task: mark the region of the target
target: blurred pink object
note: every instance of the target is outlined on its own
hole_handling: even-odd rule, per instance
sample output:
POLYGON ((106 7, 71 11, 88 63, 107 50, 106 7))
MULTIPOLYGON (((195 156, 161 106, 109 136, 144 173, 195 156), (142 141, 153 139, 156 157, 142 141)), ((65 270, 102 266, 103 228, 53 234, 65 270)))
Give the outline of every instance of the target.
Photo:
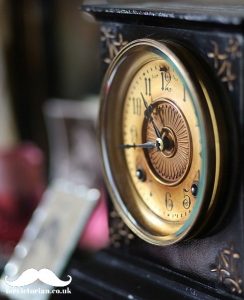
POLYGON ((33 212, 42 196, 45 186, 43 166, 44 158, 41 150, 32 144, 24 144, 8 151, 0 151, 0 244, 4 241, 12 242, 14 245, 18 241, 33 212))
POLYGON ((107 209, 106 198, 106 194, 103 188, 101 190, 100 188, 101 196, 99 202, 88 222, 80 240, 80 248, 95 251, 99 250, 106 247, 108 245, 109 241, 108 215, 107 209))

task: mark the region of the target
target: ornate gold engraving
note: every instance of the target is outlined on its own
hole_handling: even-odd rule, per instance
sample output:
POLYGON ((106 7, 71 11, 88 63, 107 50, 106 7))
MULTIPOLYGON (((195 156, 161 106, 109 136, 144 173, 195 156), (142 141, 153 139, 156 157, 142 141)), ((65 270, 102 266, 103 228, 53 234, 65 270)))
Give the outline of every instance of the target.
POLYGON ((234 86, 233 83, 236 79, 237 77, 233 70, 233 64, 232 66, 233 61, 241 56, 240 46, 239 41, 235 38, 230 38, 226 47, 224 50, 220 50, 220 47, 216 41, 211 41, 213 48, 212 52, 208 52, 208 57, 213 59, 214 63, 214 67, 217 71, 217 75, 220 77, 221 81, 226 83, 229 90, 232 91, 234 90, 234 86))
POLYGON ((102 32, 101 41, 102 41, 106 43, 106 46, 108 50, 109 57, 106 57, 104 60, 105 63, 110 64, 112 60, 116 55, 128 42, 124 40, 122 35, 123 34, 119 33, 117 35, 113 33, 111 28, 103 27, 101 27, 101 34, 102 32))
POLYGON ((234 38, 230 38, 228 42, 228 47, 227 45, 226 51, 230 56, 232 59, 239 58, 241 57, 241 53, 239 41, 238 40, 234 38))
POLYGON ((122 245, 126 245, 130 244, 130 241, 134 239, 134 235, 130 230, 125 224, 118 214, 115 210, 112 210, 110 214, 110 223, 111 221, 110 230, 110 242, 112 246, 116 248, 120 248, 122 245))
POLYGON ((233 293, 242 294, 242 280, 239 275, 238 270, 238 262, 240 258, 240 253, 236 252, 233 245, 232 244, 229 248, 225 248, 220 251, 216 259, 216 264, 215 268, 210 271, 215 272, 216 272, 217 278, 219 282, 223 284, 233 293))

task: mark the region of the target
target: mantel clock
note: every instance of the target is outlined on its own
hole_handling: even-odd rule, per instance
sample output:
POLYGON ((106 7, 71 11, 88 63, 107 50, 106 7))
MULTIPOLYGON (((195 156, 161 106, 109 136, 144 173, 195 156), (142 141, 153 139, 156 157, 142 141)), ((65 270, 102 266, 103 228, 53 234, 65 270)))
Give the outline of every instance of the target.
POLYGON ((219 191, 223 183, 224 170, 228 161, 226 145, 227 134, 219 103, 221 95, 218 95, 210 75, 206 73, 198 60, 180 44, 172 41, 158 41, 150 39, 136 39, 123 48, 110 65, 104 80, 100 118, 100 135, 105 172, 109 189, 116 208, 125 222, 135 234, 150 243, 163 246, 175 243, 191 235, 206 225, 219 197, 219 191))
POLYGON ((111 200, 109 204, 110 218, 111 248, 97 254, 91 264, 94 272, 84 265, 81 272, 98 280, 89 281, 90 288, 97 291, 97 296, 91 292, 85 292, 96 299, 162 299, 162 294, 168 299, 243 299, 244 261, 243 147, 243 30, 244 8, 241 3, 205 6, 200 3, 166 2, 138 2, 133 4, 98 4, 84 5, 83 10, 93 15, 100 24, 101 34, 101 55, 103 78, 101 85, 101 101, 99 121, 99 140, 105 180, 111 200))

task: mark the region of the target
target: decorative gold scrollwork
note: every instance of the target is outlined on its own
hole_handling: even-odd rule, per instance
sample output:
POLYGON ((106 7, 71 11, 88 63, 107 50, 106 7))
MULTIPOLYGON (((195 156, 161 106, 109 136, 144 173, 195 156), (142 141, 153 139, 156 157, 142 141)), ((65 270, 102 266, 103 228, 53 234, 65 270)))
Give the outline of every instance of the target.
POLYGON ((223 248, 221 251, 220 250, 216 259, 216 266, 210 271, 216 273, 218 281, 227 287, 232 293, 241 294, 242 294, 243 290, 242 289, 242 280, 239 275, 238 268, 238 262, 240 258, 240 253, 236 252, 233 245, 229 247, 223 248))
POLYGON ((101 41, 105 42, 108 50, 108 58, 107 56, 104 60, 105 63, 110 64, 112 60, 116 55, 116 54, 129 42, 124 40, 122 35, 121 33, 115 34, 113 33, 111 28, 103 27, 101 27, 101 33, 102 33, 101 37, 101 41))
POLYGON ((135 236, 125 224, 118 214, 115 210, 112 210, 110 214, 110 242, 111 246, 116 247, 114 248, 119 248, 123 245, 129 245, 131 241, 132 240, 133 240, 135 236))
POLYGON ((212 46, 213 50, 207 54, 209 58, 213 59, 214 64, 214 68, 217 70, 217 74, 220 78, 222 82, 226 83, 229 90, 232 91, 234 90, 234 86, 233 83, 236 79, 237 77, 233 70, 233 61, 236 59, 241 57, 241 53, 239 41, 235 38, 230 38, 228 41, 227 45, 224 50, 221 50, 219 44, 215 41, 211 41, 212 46))

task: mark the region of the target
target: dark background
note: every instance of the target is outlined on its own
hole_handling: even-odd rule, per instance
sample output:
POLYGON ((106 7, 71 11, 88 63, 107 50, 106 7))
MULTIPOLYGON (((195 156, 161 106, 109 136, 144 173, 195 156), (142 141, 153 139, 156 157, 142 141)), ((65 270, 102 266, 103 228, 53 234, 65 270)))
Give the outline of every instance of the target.
MULTIPOLYGON (((88 94, 99 93, 99 57, 98 32, 97 25, 86 15, 81 13, 80 8, 82 1, 76 0, 69 1, 61 0, 19 0, 17 1, 2 1, 0 16, 2 20, 0 32, 3 40, 2 47, 4 58, 5 76, 4 80, 7 86, 7 90, 12 125, 16 137, 15 142, 32 141, 43 150, 48 159, 48 146, 46 130, 43 114, 43 103, 50 98, 56 98, 82 100, 88 94)), ((0 98, 0 110, 2 100, 0 98)))

